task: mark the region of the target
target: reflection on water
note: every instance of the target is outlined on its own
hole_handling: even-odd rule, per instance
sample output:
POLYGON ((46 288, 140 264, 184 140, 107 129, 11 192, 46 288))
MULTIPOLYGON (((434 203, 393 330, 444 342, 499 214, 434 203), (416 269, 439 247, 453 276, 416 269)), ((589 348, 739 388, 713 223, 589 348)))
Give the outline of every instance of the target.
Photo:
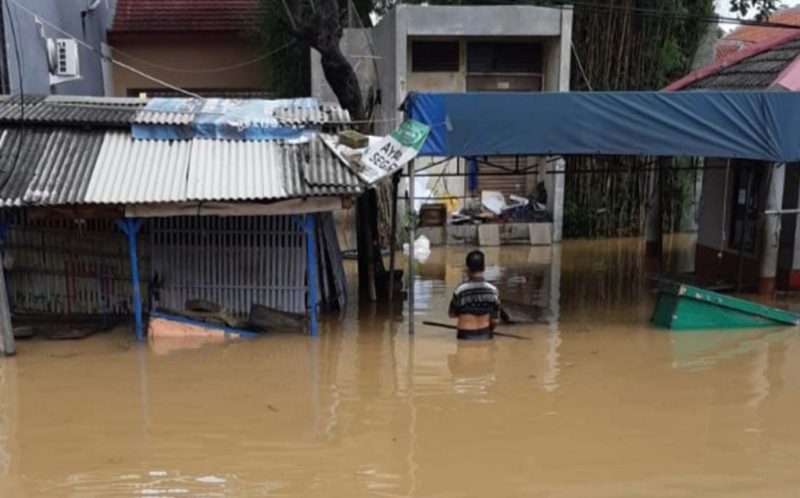
MULTIPOLYGON (((458 343, 450 331, 423 325, 423 320, 445 321, 449 293, 463 278, 466 249, 436 250, 417 271, 416 335, 407 336, 407 311, 382 304, 352 306, 340 315, 327 317, 318 340, 292 334, 223 344, 163 343, 137 346, 123 330, 77 342, 19 342, 17 358, 0 361, 0 496, 522 496, 783 496, 795 494, 800 482, 796 469, 800 453, 800 429, 794 415, 800 408, 800 339, 793 329, 668 334, 647 324, 656 298, 653 290, 654 267, 643 260, 640 240, 568 241, 556 248, 503 247, 486 251, 491 275, 511 310, 532 322, 505 329, 531 341, 503 338, 483 343, 458 343)), ((662 264, 665 272, 691 270, 691 238, 672 239, 662 264)))

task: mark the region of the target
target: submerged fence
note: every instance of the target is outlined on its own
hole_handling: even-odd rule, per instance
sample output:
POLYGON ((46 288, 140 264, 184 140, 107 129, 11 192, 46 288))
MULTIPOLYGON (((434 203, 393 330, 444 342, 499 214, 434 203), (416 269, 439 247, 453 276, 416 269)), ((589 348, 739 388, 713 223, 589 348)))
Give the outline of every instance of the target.
MULTIPOLYGON (((11 307, 16 313, 40 313, 73 315, 130 314, 132 309, 131 274, 127 240, 111 220, 29 220, 24 214, 12 219, 4 246, 4 263, 11 307)), ((146 244, 142 243, 140 249, 143 280, 148 273, 146 244)), ((147 285, 142 285, 145 301, 147 285)))
POLYGON ((292 312, 303 313, 306 308, 306 238, 303 226, 288 216, 264 217, 191 217, 161 218, 150 221, 152 274, 155 285, 157 301, 160 306, 173 309, 182 309, 188 299, 206 299, 219 304, 235 314, 246 315, 252 303, 292 312))

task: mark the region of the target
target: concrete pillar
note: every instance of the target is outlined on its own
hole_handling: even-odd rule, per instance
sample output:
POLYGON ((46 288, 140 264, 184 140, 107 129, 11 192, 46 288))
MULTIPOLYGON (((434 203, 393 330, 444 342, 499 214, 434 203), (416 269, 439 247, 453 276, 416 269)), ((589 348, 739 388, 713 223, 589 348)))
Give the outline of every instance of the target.
POLYGON ((650 175, 649 190, 650 197, 647 206, 645 233, 646 246, 645 251, 646 257, 657 257, 661 255, 662 245, 662 203, 661 201, 662 165, 657 161, 657 170, 650 175))
MULTIPOLYGON (((775 289, 781 225, 781 215, 764 215, 759 266, 758 294, 771 294, 775 289)), ((774 163, 769 166, 767 172, 768 181, 764 209, 766 211, 782 209, 782 205, 785 181, 786 165, 782 163, 774 163)))
POLYGON ((553 218, 552 231, 552 240, 553 244, 561 242, 562 238, 565 170, 565 162, 563 158, 560 158, 550 163, 543 164, 543 169, 553 171, 543 175, 546 191, 547 189, 547 210, 551 213, 553 218))

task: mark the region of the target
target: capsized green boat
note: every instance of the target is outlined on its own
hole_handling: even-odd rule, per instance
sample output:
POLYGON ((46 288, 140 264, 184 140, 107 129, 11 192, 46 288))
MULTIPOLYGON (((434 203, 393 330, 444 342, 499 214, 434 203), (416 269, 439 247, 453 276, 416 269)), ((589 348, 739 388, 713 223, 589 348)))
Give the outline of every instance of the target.
POLYGON ((751 328, 777 326, 800 325, 800 315, 793 313, 681 283, 662 280, 659 284, 659 297, 652 320, 655 325, 675 330, 712 329, 751 328))

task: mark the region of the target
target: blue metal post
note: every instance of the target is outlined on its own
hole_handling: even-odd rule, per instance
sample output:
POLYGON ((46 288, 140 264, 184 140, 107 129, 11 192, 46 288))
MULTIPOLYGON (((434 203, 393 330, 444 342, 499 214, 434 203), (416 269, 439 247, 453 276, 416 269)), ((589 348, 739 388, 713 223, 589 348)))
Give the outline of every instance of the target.
POLYGON ((318 336, 318 288, 316 242, 315 231, 314 216, 308 213, 305 217, 306 242, 307 248, 307 257, 308 297, 308 306, 311 314, 310 321, 310 332, 312 337, 318 336))
POLYGON ((137 341, 144 341, 144 335, 141 299, 140 282, 138 254, 137 235, 143 224, 143 220, 126 218, 121 220, 116 221, 117 226, 128 238, 131 269, 131 274, 133 290, 133 300, 135 319, 136 335, 137 341))

